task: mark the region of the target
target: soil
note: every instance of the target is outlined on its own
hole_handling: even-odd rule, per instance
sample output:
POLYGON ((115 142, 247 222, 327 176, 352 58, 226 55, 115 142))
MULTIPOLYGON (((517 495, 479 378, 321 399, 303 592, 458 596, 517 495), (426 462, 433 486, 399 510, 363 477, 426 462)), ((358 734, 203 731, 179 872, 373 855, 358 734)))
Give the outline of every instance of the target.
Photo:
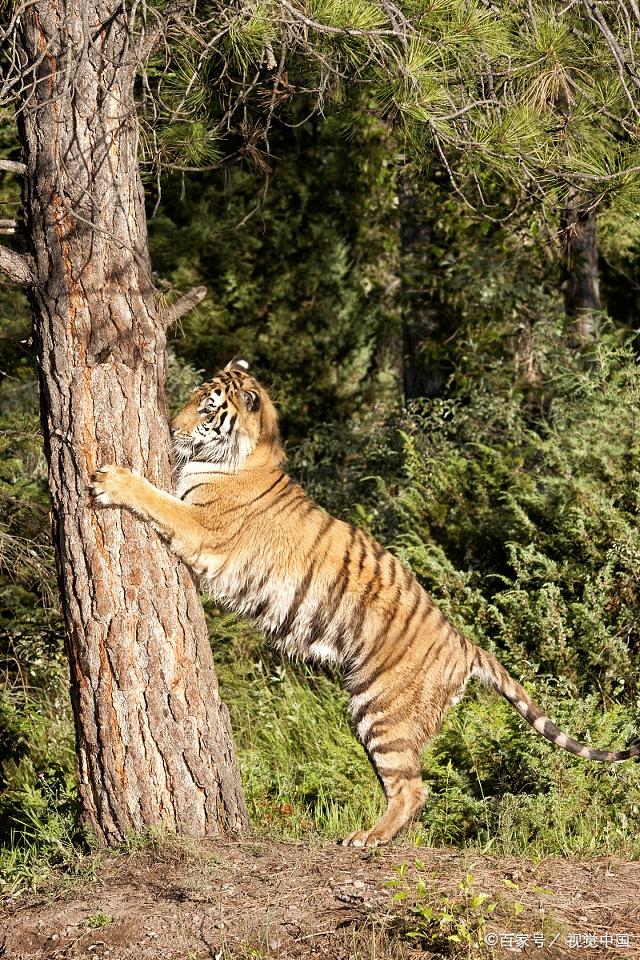
POLYGON ((88 957, 110 960, 231 960, 237 958, 316 958, 320 960, 354 960, 444 956, 467 957, 624 958, 640 959, 640 863, 598 858, 582 862, 548 859, 539 863, 480 855, 474 851, 428 850, 396 846, 367 853, 335 846, 253 841, 198 843, 175 842, 133 853, 101 854, 89 859, 79 877, 55 877, 36 893, 5 901, 0 917, 0 956, 7 960, 47 960, 88 957), (420 920, 409 911, 419 901, 436 910, 436 919, 449 911, 456 921, 442 920, 448 936, 438 938, 418 937, 420 920), (483 904, 471 904, 470 898, 480 891, 490 896, 483 904), (476 928, 471 946, 464 941, 469 922, 476 928), (424 899, 415 899, 420 879, 424 884, 424 899), (468 894, 458 886, 470 874, 468 894))

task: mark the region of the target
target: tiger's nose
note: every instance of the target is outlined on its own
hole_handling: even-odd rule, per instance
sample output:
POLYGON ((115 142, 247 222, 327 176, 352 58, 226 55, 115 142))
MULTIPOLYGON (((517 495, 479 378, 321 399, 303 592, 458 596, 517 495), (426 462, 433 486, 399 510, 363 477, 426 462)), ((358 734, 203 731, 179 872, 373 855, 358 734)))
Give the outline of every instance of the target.
POLYGON ((170 422, 170 430, 172 436, 189 433, 193 426, 193 417, 189 411, 182 410, 175 415, 170 422))

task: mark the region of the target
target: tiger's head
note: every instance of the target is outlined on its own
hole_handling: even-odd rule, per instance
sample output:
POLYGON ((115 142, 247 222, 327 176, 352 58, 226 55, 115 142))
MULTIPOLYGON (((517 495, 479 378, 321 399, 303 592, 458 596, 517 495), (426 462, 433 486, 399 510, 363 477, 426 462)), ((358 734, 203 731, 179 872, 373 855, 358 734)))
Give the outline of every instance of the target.
POLYGON ((254 459, 281 463, 284 459, 276 411, 267 393, 248 372, 248 360, 238 357, 230 361, 225 368, 210 381, 196 388, 189 401, 171 422, 172 439, 177 466, 192 461, 214 463, 231 472, 240 469, 254 453, 254 459))

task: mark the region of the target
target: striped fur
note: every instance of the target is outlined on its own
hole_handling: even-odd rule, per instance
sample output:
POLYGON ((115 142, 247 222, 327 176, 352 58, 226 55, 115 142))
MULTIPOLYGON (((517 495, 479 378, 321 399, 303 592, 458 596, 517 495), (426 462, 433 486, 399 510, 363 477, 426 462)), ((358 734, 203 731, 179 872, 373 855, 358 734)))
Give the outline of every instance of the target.
POLYGON ((372 829, 355 831, 344 844, 371 847, 389 841, 423 806, 425 794, 420 775, 420 748, 437 732, 447 707, 460 698, 469 679, 476 676, 499 691, 540 734, 564 749, 592 760, 621 761, 640 755, 640 744, 623 751, 597 751, 568 737, 556 727, 494 657, 465 639, 443 616, 409 571, 391 554, 362 531, 321 511, 282 469, 284 459, 275 410, 265 390, 248 373, 247 361, 234 360, 215 378, 198 389, 172 424, 177 466, 177 482, 174 496, 154 488, 148 481, 122 468, 107 465, 96 472, 91 490, 98 505, 125 507, 153 525, 221 602, 255 622, 282 652, 300 659, 339 664, 344 669, 355 730, 372 763, 389 802, 385 814, 372 829))

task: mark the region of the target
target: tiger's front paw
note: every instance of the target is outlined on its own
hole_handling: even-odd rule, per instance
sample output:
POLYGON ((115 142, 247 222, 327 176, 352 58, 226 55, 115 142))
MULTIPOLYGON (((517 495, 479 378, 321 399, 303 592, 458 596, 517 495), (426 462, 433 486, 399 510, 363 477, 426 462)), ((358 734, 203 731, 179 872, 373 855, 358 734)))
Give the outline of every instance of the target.
POLYGON ((130 470, 114 465, 105 465, 96 470, 92 477, 89 492, 98 506, 127 506, 129 502, 128 492, 133 479, 133 475, 130 470))

